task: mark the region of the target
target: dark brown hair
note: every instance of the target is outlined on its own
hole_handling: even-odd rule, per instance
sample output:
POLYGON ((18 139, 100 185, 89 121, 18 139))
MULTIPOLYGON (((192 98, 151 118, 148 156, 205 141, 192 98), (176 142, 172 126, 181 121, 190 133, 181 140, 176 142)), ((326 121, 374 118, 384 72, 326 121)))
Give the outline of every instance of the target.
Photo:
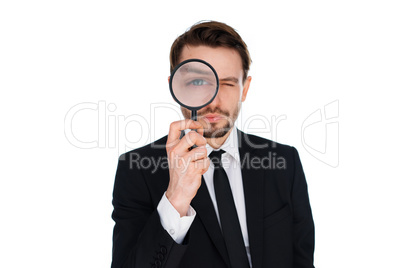
POLYGON ((247 46, 238 33, 231 27, 223 23, 215 21, 209 21, 205 22, 201 22, 194 25, 191 28, 181 35, 173 42, 170 53, 170 71, 172 72, 175 66, 180 63, 179 60, 182 50, 185 45, 196 46, 203 45, 213 47, 223 47, 235 49, 241 57, 243 70, 243 82, 246 80, 251 62, 251 60, 247 46))

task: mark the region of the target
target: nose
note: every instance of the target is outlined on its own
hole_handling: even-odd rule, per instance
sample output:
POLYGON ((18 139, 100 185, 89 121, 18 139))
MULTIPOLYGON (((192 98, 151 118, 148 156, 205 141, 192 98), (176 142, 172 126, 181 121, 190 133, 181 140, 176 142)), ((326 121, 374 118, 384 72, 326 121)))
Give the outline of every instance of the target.
POLYGON ((220 90, 218 88, 218 92, 217 94, 211 103, 208 105, 206 106, 211 108, 212 108, 212 109, 219 105, 221 101, 222 94, 220 90))

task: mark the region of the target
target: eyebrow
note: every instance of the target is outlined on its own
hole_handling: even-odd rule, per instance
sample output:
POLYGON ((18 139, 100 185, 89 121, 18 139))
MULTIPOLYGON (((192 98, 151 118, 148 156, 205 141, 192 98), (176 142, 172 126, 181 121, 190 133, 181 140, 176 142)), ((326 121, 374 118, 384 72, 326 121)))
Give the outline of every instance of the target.
POLYGON ((235 77, 231 76, 232 77, 228 77, 220 79, 219 78, 220 82, 229 82, 238 83, 239 80, 235 77))
MULTIPOLYGON (((185 68, 179 68, 179 71, 182 72, 191 73, 195 73, 205 75, 211 75, 212 71, 211 73, 210 70, 203 70, 199 68, 194 68, 190 66, 189 66, 185 68)), ((235 77, 234 76, 230 76, 228 77, 227 77, 220 79, 219 80, 220 84, 222 82, 232 82, 237 84, 239 80, 235 77)))
POLYGON ((185 68, 180 68, 179 70, 180 72, 193 73, 207 75, 211 75, 212 71, 207 70, 203 70, 199 68, 187 67, 185 68))

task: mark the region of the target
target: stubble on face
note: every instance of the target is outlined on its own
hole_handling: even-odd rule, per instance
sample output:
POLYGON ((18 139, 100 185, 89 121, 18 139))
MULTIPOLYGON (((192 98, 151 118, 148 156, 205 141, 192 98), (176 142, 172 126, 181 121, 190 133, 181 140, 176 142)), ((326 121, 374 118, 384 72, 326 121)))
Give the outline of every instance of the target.
MULTIPOLYGON (((241 84, 243 72, 241 56, 236 50, 230 48, 222 47, 196 46, 187 46, 182 49, 180 59, 181 61, 194 58, 198 58, 210 63, 215 69, 220 79, 220 91, 213 102, 198 111, 198 121, 204 126, 204 136, 212 147, 219 148, 223 143, 232 129, 239 114, 241 106, 243 100, 242 96, 244 88, 241 84)), ((191 119, 191 111, 182 107, 181 109, 183 116, 187 119, 191 119)))
MULTIPOLYGON (((207 107, 197 114, 198 121, 204 126, 204 137, 209 139, 220 138, 224 137, 233 127, 236 120, 239 114, 241 107, 241 103, 240 101, 232 113, 227 110, 223 110, 218 107, 213 108, 207 107), (207 120, 203 118, 207 114, 218 114, 222 116, 222 121, 216 123, 212 122, 212 123, 207 120)), ((181 106, 182 115, 183 113, 184 118, 189 119, 191 118, 191 111, 181 106)))

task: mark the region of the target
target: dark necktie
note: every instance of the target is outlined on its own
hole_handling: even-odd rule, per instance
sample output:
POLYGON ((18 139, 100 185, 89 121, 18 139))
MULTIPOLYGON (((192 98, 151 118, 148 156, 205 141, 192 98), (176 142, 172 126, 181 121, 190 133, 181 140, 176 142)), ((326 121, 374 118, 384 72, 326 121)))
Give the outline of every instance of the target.
POLYGON ((221 155, 226 151, 220 150, 218 151, 214 151, 210 153, 209 157, 214 165, 214 185, 222 231, 228 252, 232 268, 244 268, 249 267, 249 264, 244 242, 238 217, 232 193, 227 175, 222 166, 221 155))

